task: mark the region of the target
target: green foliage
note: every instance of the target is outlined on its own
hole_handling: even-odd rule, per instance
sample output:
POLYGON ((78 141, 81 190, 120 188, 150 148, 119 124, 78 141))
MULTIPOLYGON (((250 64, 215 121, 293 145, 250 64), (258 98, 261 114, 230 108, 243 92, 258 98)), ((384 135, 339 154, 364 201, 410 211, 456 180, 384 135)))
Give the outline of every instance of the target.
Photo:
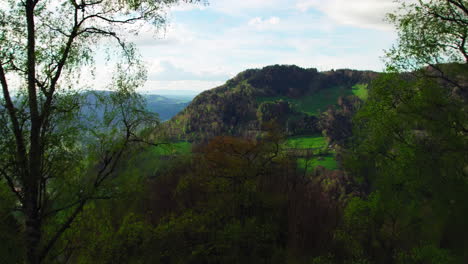
POLYGON ((403 1, 398 1, 400 4, 400 10, 388 16, 388 20, 394 24, 398 30, 398 44, 387 52, 388 64, 389 68, 393 70, 402 71, 408 70, 413 71, 429 65, 433 66, 444 63, 468 63, 466 36, 466 28, 468 27, 467 12, 468 1, 464 0, 444 1, 431 0, 427 1, 418 1, 410 3, 403 1))
POLYGON ((336 232, 336 239, 341 242, 349 255, 348 259, 367 258, 378 263, 464 263, 468 259, 465 252, 468 242, 463 222, 468 218, 466 201, 468 190, 466 174, 468 139, 466 133, 467 117, 466 106, 466 64, 438 65, 442 62, 466 62, 465 38, 466 34, 466 1, 419 1, 409 4, 403 3, 401 11, 389 17, 396 25, 399 31, 399 44, 387 53, 389 73, 383 74, 373 82, 367 101, 354 118, 355 127, 353 139, 349 144, 344 163, 346 168, 360 179, 365 190, 371 193, 367 198, 352 198, 345 210, 343 227, 336 232), (411 74, 397 72, 400 70, 414 70, 411 74))
MULTIPOLYGON (((72 227, 65 235, 63 241, 67 244, 74 244, 74 250, 64 251, 64 254, 74 259, 75 263, 137 263, 147 263, 149 257, 146 245, 151 242, 154 235, 153 227, 143 218, 141 214, 135 215, 135 208, 127 203, 119 206, 118 204, 106 202, 102 202, 88 205, 72 227)), ((118 202, 125 202, 125 199, 118 202)))
MULTIPOLYGON (((132 43, 127 43, 122 36, 128 33, 135 33, 135 23, 150 23, 156 29, 165 24, 165 9, 181 1, 175 0, 150 1, 146 0, 110 1, 25 1, 3 1, 0 10, 0 82, 2 94, 0 98, 0 119, 3 125, 0 129, 0 171, 2 179, 8 181, 8 187, 14 194, 21 217, 19 222, 25 231, 21 233, 26 247, 26 262, 35 264, 54 261, 63 254, 49 255, 87 204, 94 200, 107 199, 119 194, 122 187, 110 179, 118 178, 117 171, 123 159, 147 140, 145 130, 154 129, 158 122, 157 116, 146 111, 143 99, 134 91, 146 81, 146 73, 132 43), (113 56, 116 73, 108 88, 115 91, 104 98, 97 95, 93 106, 87 106, 87 102, 78 91, 87 85, 79 81, 83 68, 93 64, 93 52, 104 42, 109 61, 113 56)), ((62 244, 66 252, 70 248, 62 244)))
POLYGON ((450 91, 429 80, 405 81, 393 75, 388 75, 377 82, 371 94, 372 98, 358 115, 356 120, 359 128, 358 134, 361 152, 371 154, 380 166, 393 166, 388 168, 382 168, 381 173, 392 173, 392 179, 401 174, 411 187, 413 183, 422 184, 426 187, 442 187, 437 179, 441 177, 447 177, 464 185, 462 178, 464 165, 467 161, 463 151, 467 145, 466 136, 459 131, 466 121, 466 114, 462 109, 461 102, 450 97, 450 91), (414 175, 414 181, 409 179, 409 175, 414 175), (437 159, 431 155, 437 152, 437 159), (431 164, 426 164, 427 160, 431 160, 431 164), (434 175, 433 179, 428 175, 434 175))
POLYGON ((419 247, 413 249, 407 253, 403 253, 399 255, 397 263, 406 264, 426 263, 431 264, 449 264, 458 263, 448 250, 442 249, 437 247, 433 245, 427 245, 419 247))
POLYGON ((452 94, 451 88, 433 80, 424 78, 408 79, 395 74, 385 74, 374 82, 368 101, 355 118, 356 128, 352 149, 353 153, 345 163, 346 167, 362 178, 363 182, 373 189, 378 190, 380 199, 370 197, 371 204, 352 202, 348 205, 347 211, 358 212, 357 208, 375 208, 379 210, 378 214, 370 215, 373 222, 369 223, 359 212, 354 225, 349 225, 350 230, 357 227, 358 220, 364 223, 362 228, 376 232, 372 241, 379 241, 378 236, 383 241, 393 242, 364 246, 368 250, 372 247, 377 252, 375 256, 386 254, 390 258, 396 258, 394 252, 406 254, 424 242, 438 244, 450 237, 451 242, 445 246, 461 255, 462 249, 468 243, 462 224, 456 219, 467 219, 467 204, 456 202, 467 199, 468 183, 465 178, 464 168, 468 162, 465 150, 468 146, 467 136, 461 131, 468 117, 463 109, 464 102, 452 94))
MULTIPOLYGON (((399 29, 399 44, 387 53, 389 70, 393 71, 404 70, 417 70, 413 73, 416 78, 399 74, 385 74, 373 83, 367 103, 356 117, 355 155, 345 165, 362 178, 363 182, 378 190, 381 197, 376 206, 388 213, 372 217, 381 227, 378 234, 385 235, 384 228, 386 222, 392 222, 395 230, 407 224, 411 228, 398 230, 392 241, 401 241, 392 249, 399 253, 401 263, 425 262, 429 263, 450 262, 447 251, 431 246, 420 247, 420 244, 429 242, 436 245, 447 239, 453 241, 444 245, 460 255, 463 255, 461 248, 466 247, 467 243, 462 234, 457 234, 452 230, 464 230, 457 219, 467 219, 466 204, 455 202, 467 198, 468 183, 464 179, 464 168, 468 162, 464 149, 468 147, 468 141, 464 129, 468 117, 464 110, 466 103, 458 90, 464 91, 462 70, 466 71, 466 65, 435 65, 444 62, 466 62, 465 43, 462 36, 466 34, 466 11, 459 6, 466 6, 465 1, 421 1, 410 4, 403 3, 402 8, 398 14, 388 16, 399 29), (432 68, 418 69, 429 64, 432 68)), ((357 211, 351 202, 347 210, 357 211)), ((389 258, 397 258, 394 253, 389 258)))
MULTIPOLYGON (((191 155, 177 155, 160 163, 156 161, 167 153, 157 148, 150 148, 125 160, 118 168, 119 176, 113 187, 118 189, 118 198, 90 201, 51 254, 59 257, 49 261, 69 259, 76 263, 238 263, 294 263, 299 259, 309 260, 317 254, 322 254, 330 241, 329 231, 335 220, 335 200, 329 198, 320 186, 299 174, 291 174, 296 164, 280 152, 282 137, 271 131, 266 133, 261 141, 254 141, 237 138, 222 137, 196 149, 191 155), (152 167, 158 171, 152 178, 144 176, 152 167), (331 221, 321 221, 325 218, 331 221)), ((180 146, 183 152, 190 144, 180 141, 172 146, 180 146)))
POLYGON ((0 183, 0 241, 2 241, 2 245, 0 248, 0 254, 4 263, 20 263, 23 261, 24 251, 24 245, 21 239, 23 231, 20 224, 19 214, 12 211, 15 207, 15 198, 13 194, 9 189, 6 182, 2 180, 0 183))
POLYGON ((289 116, 293 112, 292 107, 288 101, 280 100, 273 102, 264 102, 259 105, 257 111, 257 118, 260 124, 271 122, 276 122, 282 125, 286 123, 289 116))
POLYGON ((166 223, 159 225, 155 231, 155 236, 158 240, 155 250, 161 254, 153 257, 155 263, 163 263, 167 261, 174 263, 234 263, 245 262, 266 263, 271 257, 271 253, 277 250, 273 247, 275 230, 271 228, 275 225, 274 224, 263 223, 255 218, 246 219, 242 222, 234 219, 225 219, 226 216, 218 212, 218 214, 213 214, 208 211, 202 214, 189 211, 180 216, 172 218, 166 223))
POLYGON ((314 264, 334 264, 335 262, 332 256, 318 256, 320 257, 313 258, 311 263, 314 264))

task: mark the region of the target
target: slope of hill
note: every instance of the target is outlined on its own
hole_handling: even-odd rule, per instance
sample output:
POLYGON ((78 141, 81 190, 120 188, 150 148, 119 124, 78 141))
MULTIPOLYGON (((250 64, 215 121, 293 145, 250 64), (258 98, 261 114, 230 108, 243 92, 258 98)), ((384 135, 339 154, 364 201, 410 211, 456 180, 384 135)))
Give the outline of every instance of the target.
POLYGON ((365 98, 369 82, 376 77, 379 73, 367 71, 342 70, 319 72, 315 69, 304 69, 296 66, 282 65, 276 65, 258 69, 252 69, 242 72, 221 86, 204 92, 196 97, 190 105, 166 124, 168 133, 191 141, 204 141, 219 135, 227 135, 249 137, 257 136, 263 123, 273 121, 283 128, 285 133, 290 136, 320 134, 321 130, 317 124, 319 114, 324 111, 331 105, 337 104, 339 98, 351 95, 356 95, 361 98, 365 98))
POLYGON ((200 143, 207 142, 217 136, 232 136, 255 139, 262 135, 264 126, 275 126, 288 138, 280 148, 291 156, 297 159, 298 166, 306 170, 312 170, 319 165, 332 170, 339 168, 336 158, 336 152, 332 145, 339 144, 350 135, 351 127, 351 118, 357 106, 367 97, 368 85, 379 73, 368 71, 342 70, 319 72, 315 69, 304 69, 296 66, 282 65, 275 65, 259 69, 247 70, 241 73, 221 86, 204 92, 196 97, 188 107, 164 124, 163 133, 177 140, 184 140, 200 143))

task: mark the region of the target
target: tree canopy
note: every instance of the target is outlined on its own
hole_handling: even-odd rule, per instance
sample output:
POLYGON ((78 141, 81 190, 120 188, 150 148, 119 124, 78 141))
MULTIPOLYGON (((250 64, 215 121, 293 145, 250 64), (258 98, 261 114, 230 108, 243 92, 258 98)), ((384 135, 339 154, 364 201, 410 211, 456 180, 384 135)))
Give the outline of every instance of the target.
POLYGON ((395 14, 388 16, 396 25, 399 35, 398 44, 387 53, 388 70, 372 83, 368 99, 355 117, 353 136, 349 144, 345 167, 360 180, 368 194, 367 198, 354 198, 346 207, 344 221, 349 237, 340 233, 345 242, 354 237, 348 249, 354 259, 364 259, 380 263, 463 263, 467 261, 466 248, 468 244, 464 223, 468 219, 467 210, 468 176, 466 169, 468 162, 466 152, 468 145, 467 81, 468 63, 466 49, 468 6, 466 1, 419 1, 409 4, 402 3, 402 8, 395 14))

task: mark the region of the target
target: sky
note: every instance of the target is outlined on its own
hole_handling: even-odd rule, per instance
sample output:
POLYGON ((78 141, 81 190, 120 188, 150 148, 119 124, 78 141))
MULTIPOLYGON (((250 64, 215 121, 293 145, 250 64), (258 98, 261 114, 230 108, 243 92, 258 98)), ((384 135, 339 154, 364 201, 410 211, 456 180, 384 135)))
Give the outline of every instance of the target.
MULTIPOLYGON (((141 27, 138 35, 131 38, 138 48, 148 70, 148 80, 140 92, 157 93, 162 90, 187 90, 199 92, 221 85, 241 71, 251 68, 258 68, 275 64, 293 64, 306 68, 316 68, 321 71, 344 68, 381 71, 385 68, 382 59, 385 49, 389 49, 396 41, 396 34, 392 26, 384 22, 385 14, 394 10, 396 4, 390 0, 241 0, 210 0, 208 5, 196 4, 183 4, 173 7, 168 13, 168 24, 156 34, 151 28, 141 27)), ((98 76, 108 74, 102 71, 98 76)), ((107 67, 97 67, 103 69, 107 67)))

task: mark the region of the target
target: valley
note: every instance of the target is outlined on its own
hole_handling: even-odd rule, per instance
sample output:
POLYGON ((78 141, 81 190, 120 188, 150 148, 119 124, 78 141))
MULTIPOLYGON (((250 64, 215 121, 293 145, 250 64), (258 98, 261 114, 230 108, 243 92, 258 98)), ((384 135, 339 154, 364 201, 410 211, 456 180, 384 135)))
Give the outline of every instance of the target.
POLYGON ((348 70, 339 70, 321 73, 314 69, 305 69, 292 65, 273 65, 258 69, 246 70, 219 87, 204 92, 199 95, 183 110, 163 125, 163 129, 170 138, 192 142, 206 142, 218 136, 236 136, 253 139, 260 138, 264 132, 264 125, 275 126, 285 138, 282 149, 296 158, 301 168, 312 170, 317 166, 323 166, 329 169, 339 169, 339 164, 335 159, 335 150, 331 140, 345 140, 345 138, 333 139, 325 133, 326 128, 325 123, 327 109, 343 107, 338 103, 344 101, 363 100, 367 99, 368 85, 372 79, 377 77, 379 73, 348 70))
POLYGON ((68 0, 9 0, 0 3, 0 264, 239 264, 468 264, 468 1, 342 0, 267 0, 244 1, 220 0, 68 0))

